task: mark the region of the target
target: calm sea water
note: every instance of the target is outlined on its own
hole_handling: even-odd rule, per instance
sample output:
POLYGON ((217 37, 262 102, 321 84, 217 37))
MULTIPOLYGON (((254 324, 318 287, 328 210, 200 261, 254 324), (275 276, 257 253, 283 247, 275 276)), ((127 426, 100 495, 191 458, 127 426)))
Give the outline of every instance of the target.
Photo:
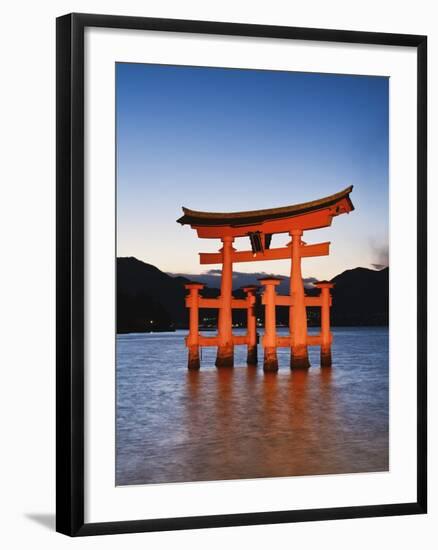
POLYGON ((186 332, 120 335, 117 339, 117 448, 116 481, 118 485, 250 478, 380 471, 388 470, 388 329, 379 327, 334 328, 333 368, 319 368, 319 348, 310 348, 311 369, 307 371, 290 371, 288 349, 279 349, 280 368, 277 374, 264 374, 262 368, 262 350, 259 346, 259 367, 246 367, 246 347, 235 346, 235 369, 215 369, 215 348, 203 348, 201 371, 189 372, 186 366, 187 356, 184 340, 186 332))

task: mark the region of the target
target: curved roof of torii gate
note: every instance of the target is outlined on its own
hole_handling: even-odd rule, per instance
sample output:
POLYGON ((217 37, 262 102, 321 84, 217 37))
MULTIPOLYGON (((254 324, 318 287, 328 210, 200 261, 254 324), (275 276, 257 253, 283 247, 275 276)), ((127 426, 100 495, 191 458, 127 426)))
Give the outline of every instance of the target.
POLYGON ((354 210, 354 207, 349 197, 354 186, 351 186, 335 194, 309 202, 274 208, 259 210, 223 213, 215 212, 205 212, 193 210, 183 207, 184 215, 176 221, 182 225, 189 224, 193 227, 214 226, 224 226, 235 227, 250 226, 266 222, 288 218, 292 218, 332 207, 336 209, 332 215, 336 215, 354 210))

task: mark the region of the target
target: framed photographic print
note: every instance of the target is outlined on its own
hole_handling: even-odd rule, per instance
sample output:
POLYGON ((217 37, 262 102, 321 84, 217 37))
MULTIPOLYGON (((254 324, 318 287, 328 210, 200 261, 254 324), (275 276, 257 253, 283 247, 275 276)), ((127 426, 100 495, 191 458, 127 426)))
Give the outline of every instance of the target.
POLYGON ((99 15, 71 14, 57 19, 57 531, 72 536, 426 513, 426 457, 426 37, 422 36, 99 15))

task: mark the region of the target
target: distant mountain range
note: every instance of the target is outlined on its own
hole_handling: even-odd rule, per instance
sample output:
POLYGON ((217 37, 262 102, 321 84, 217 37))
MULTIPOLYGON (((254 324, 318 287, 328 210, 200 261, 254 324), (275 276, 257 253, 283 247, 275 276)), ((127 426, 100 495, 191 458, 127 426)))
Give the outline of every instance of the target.
MULTIPOLYGON (((185 307, 185 283, 196 280, 209 285, 202 292, 205 297, 217 297, 219 294, 220 270, 212 270, 204 275, 174 275, 163 272, 153 265, 145 263, 133 257, 117 258, 117 333, 165 331, 188 327, 188 313, 185 307)), ((388 325, 389 268, 385 268, 378 271, 359 267, 342 273, 332 279, 335 284, 333 291, 333 304, 331 312, 331 321, 333 326, 349 326, 388 325)), ((234 281, 239 287, 256 282, 257 278, 266 274, 244 274, 236 272, 234 281)), ((206 326, 216 326, 217 310, 202 310, 201 322, 206 326)), ((237 309, 233 314, 233 322, 245 327, 246 311, 237 309)), ((308 308, 309 325, 319 324, 319 308, 308 308)), ((277 308, 277 320, 279 324, 287 324, 288 316, 287 308, 277 308)), ((316 295, 320 292, 310 284, 316 279, 305 279, 306 293, 310 295, 316 295)), ((288 283, 287 277, 280 286, 279 293, 287 293, 288 283)), ((259 304, 257 308, 257 315, 263 322, 263 307, 259 304)), ((244 297, 243 291, 237 289, 232 293, 237 297, 244 297)))
MULTIPOLYGON (((168 273, 171 277, 179 276, 191 280, 195 280, 204 284, 211 288, 220 288, 221 278, 221 269, 210 269, 204 273, 196 275, 181 273, 176 274, 168 273)), ((249 273, 233 270, 233 288, 236 289, 251 285, 258 285, 260 284, 258 279, 270 275, 275 275, 274 273, 266 272, 257 272, 249 273)), ((277 289, 278 294, 287 294, 289 291, 289 277, 284 277, 277 289)), ((313 288, 312 283, 317 281, 317 279, 313 277, 303 279, 305 288, 313 288)))

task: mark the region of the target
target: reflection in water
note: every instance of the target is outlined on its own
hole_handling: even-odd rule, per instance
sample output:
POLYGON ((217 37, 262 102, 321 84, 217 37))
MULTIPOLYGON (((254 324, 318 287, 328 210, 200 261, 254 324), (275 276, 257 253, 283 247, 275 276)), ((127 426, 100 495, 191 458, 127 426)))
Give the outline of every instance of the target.
POLYGON ((335 331, 333 368, 318 368, 318 348, 311 348, 312 369, 289 371, 287 350, 279 350, 280 369, 278 373, 263 373, 262 367, 245 366, 245 350, 243 346, 236 347, 236 368, 214 368, 214 349, 204 350, 201 371, 188 371, 182 331, 177 333, 124 335, 118 337, 117 400, 117 485, 130 484, 231 479, 373 471, 388 470, 388 331, 384 328, 339 328, 335 331))

